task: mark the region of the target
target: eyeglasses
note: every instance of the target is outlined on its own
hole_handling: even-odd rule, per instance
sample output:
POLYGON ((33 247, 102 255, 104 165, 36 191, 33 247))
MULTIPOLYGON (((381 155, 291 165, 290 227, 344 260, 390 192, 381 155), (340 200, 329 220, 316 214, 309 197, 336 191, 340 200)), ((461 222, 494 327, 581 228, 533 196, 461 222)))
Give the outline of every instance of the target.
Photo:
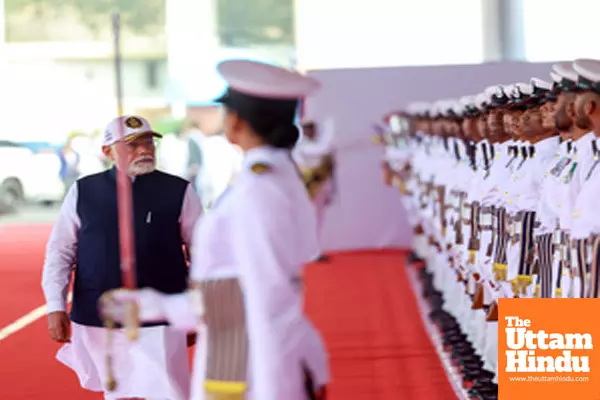
POLYGON ((150 137, 145 137, 147 138, 140 138, 128 143, 126 143, 128 148, 128 149, 133 150, 137 149, 139 147, 143 147, 153 149, 156 147, 156 142, 154 138, 150 137))

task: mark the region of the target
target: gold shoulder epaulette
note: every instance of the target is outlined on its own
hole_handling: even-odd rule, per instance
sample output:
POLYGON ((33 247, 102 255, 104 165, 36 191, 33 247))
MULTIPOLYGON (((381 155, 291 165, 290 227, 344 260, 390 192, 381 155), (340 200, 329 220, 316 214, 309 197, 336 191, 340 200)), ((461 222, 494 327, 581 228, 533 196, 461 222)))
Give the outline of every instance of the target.
POLYGON ((263 174, 272 170, 272 168, 270 165, 263 163, 259 162, 252 165, 251 168, 252 171, 257 174, 263 174))

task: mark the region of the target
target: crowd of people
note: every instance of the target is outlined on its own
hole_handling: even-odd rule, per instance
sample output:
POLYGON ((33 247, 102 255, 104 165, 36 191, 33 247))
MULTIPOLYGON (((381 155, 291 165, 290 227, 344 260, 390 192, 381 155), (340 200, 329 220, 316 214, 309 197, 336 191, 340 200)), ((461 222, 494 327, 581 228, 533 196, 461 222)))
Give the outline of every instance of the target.
POLYGON ((324 207, 332 193, 328 188, 335 167, 329 152, 331 140, 319 144, 316 124, 306 124, 306 134, 301 138, 296 122, 299 101, 319 88, 319 81, 267 64, 239 60, 222 62, 217 68, 230 86, 219 100, 224 109, 223 134, 207 137, 190 130, 168 139, 155 131, 144 117, 129 115, 112 120, 104 132, 101 149, 111 168, 76 179, 68 190, 48 242, 41 283, 47 303, 49 336, 62 345, 56 357, 76 373, 83 389, 104 393, 106 399, 184 400, 195 399, 325 400, 330 377, 328 357, 322 338, 303 311, 303 270, 308 263, 326 260, 321 249, 319 233, 324 207), (133 254, 125 254, 123 235, 128 227, 118 200, 122 182, 131 182, 133 254), (167 139, 161 146, 167 172, 157 169, 157 141, 167 139), (219 175, 219 185, 206 185, 205 169, 219 175), (192 374, 188 360, 188 346, 196 345, 192 374), (68 293, 72 283, 72 301, 69 312, 68 293), (127 269, 133 255, 134 270, 127 269))
POLYGON ((392 113, 385 118, 390 129, 380 138, 387 148, 383 169, 385 182, 398 188, 414 231, 414 251, 411 261, 426 263, 422 273, 424 292, 432 307, 431 318, 441 329, 446 350, 451 352, 474 399, 496 399, 498 395, 498 299, 505 298, 598 298, 600 226, 594 203, 598 194, 600 115, 600 61, 587 59, 554 64, 548 81, 532 78, 529 82, 490 86, 477 95, 432 102, 414 102, 402 111, 392 113))

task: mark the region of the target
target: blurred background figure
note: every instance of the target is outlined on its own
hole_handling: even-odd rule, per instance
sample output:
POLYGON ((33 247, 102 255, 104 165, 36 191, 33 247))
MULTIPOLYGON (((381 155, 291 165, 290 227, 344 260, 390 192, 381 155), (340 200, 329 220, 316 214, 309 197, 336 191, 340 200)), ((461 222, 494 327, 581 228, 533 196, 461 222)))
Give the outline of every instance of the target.
POLYGON ((216 200, 234 180, 241 167, 243 157, 241 152, 225 138, 223 131, 208 136, 204 139, 202 144, 203 154, 203 163, 200 172, 196 178, 196 187, 205 207, 210 208, 216 200))
MULTIPOLYGON (((317 215, 317 226, 320 244, 323 245, 322 237, 323 227, 327 207, 332 201, 334 197, 334 179, 333 172, 334 164, 332 143, 334 136, 334 128, 331 120, 327 120, 325 124, 319 126, 313 121, 303 121, 302 126, 301 136, 293 150, 292 155, 303 176, 306 187, 315 207, 317 215)), ((324 254, 319 254, 318 261, 325 262, 329 260, 324 254)))
POLYGON ((200 175, 203 164, 204 156, 202 145, 204 141, 205 135, 201 130, 199 124, 195 122, 190 122, 184 133, 184 138, 187 142, 187 155, 188 153, 186 169, 187 176, 185 178, 190 181, 197 192, 199 193, 199 190, 196 184, 197 178, 200 175))
POLYGON ((166 172, 183 178, 191 182, 195 189, 196 179, 202 167, 204 157, 202 147, 204 136, 197 123, 193 122, 188 122, 178 127, 174 133, 165 135, 161 142, 160 147, 159 165, 166 172))
POLYGON ((85 135, 78 135, 71 140, 71 148, 78 156, 78 177, 80 178, 103 171, 105 167, 103 161, 105 157, 101 153, 96 145, 96 143, 92 137, 85 135))
POLYGON ((60 176, 66 192, 73 183, 79 178, 103 171, 107 166, 105 158, 102 153, 98 151, 97 140, 93 137, 81 134, 74 134, 69 137, 59 153, 61 165, 60 176))
POLYGON ((167 134, 161 139, 160 146, 159 166, 164 172, 184 178, 186 177, 187 173, 188 157, 187 142, 180 127, 173 133, 167 134))
POLYGON ((60 153, 61 167, 60 176, 64 186, 64 193, 66 193, 71 185, 76 181, 79 176, 79 172, 80 156, 73 146, 74 137, 72 137, 67 140, 60 153))

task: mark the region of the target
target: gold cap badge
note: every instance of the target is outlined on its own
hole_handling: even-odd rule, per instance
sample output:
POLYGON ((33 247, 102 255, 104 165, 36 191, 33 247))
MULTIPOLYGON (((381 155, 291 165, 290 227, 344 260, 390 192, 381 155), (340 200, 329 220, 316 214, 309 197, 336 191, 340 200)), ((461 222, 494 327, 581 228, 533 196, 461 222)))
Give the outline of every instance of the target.
POLYGON ((128 128, 135 129, 140 128, 143 124, 141 120, 139 118, 135 117, 128 117, 124 122, 124 123, 128 128))

